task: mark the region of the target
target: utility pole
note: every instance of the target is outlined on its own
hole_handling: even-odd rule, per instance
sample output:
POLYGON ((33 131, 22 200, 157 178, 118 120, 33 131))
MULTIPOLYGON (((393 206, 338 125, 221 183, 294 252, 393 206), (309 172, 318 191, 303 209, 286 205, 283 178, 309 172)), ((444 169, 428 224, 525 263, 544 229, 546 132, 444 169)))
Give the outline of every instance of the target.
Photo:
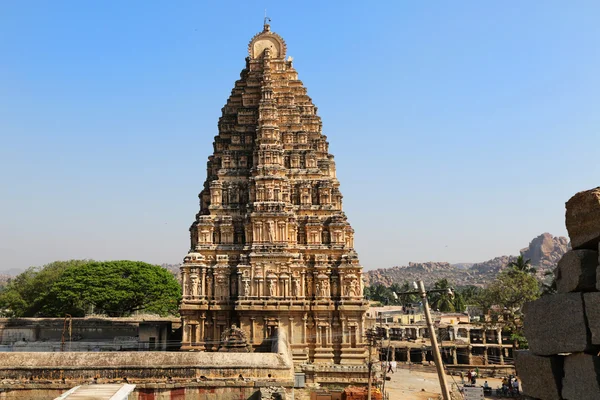
POLYGON ((388 345, 386 357, 386 361, 389 367, 384 368, 383 375, 383 377, 382 392, 385 397, 385 389, 387 373, 388 368, 389 368, 390 362, 389 358, 390 358, 391 341, 391 337, 389 337, 388 340, 388 345))
POLYGON ((368 396, 368 400, 372 399, 371 391, 372 385, 372 369, 373 365, 372 358, 372 348, 377 345, 378 335, 376 329, 370 328, 365 333, 367 341, 368 349, 368 396))
POLYGON ((431 316, 426 292, 423 281, 417 281, 419 293, 422 299, 424 311, 429 332, 433 355, 439 380, 443 398, 445 400, 451 400, 449 390, 446 383, 442 360, 438 345, 437 338, 431 316))

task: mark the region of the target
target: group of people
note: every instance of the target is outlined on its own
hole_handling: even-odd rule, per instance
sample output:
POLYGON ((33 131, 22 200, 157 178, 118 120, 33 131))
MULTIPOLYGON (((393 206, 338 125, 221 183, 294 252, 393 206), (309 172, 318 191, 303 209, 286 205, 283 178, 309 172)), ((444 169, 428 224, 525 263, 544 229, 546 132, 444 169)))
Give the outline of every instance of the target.
MULTIPOLYGON (((476 385, 476 383, 478 375, 478 368, 474 369, 476 370, 470 369, 468 372, 466 377, 467 379, 467 384, 476 385)), ((461 379, 463 384, 465 384, 465 377, 463 373, 464 372, 460 372, 461 379)))
POLYGON ((504 395, 519 395, 519 383, 518 379, 514 376, 512 375, 507 376, 509 377, 504 377, 502 381, 502 391, 504 395))

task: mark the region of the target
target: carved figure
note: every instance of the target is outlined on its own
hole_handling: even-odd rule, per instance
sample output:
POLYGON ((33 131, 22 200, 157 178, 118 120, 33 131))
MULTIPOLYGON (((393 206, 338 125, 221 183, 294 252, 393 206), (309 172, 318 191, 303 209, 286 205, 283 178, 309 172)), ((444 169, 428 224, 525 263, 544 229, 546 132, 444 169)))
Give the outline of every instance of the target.
POLYGON ((191 287, 191 293, 193 297, 197 297, 198 295, 198 277, 196 274, 192 274, 190 277, 191 287))
POLYGON ((267 224, 267 231, 268 241, 272 242, 273 240, 274 226, 274 222, 271 220, 269 220, 267 224))
POLYGON ((296 297, 300 297, 301 293, 301 286, 300 281, 299 279, 295 279, 294 282, 294 294, 296 297))
POLYGON ((326 280, 324 280, 321 287, 321 297, 329 297, 329 282, 326 280))
POLYGON ((275 295, 275 285, 273 280, 269 280, 268 284, 269 294, 272 297, 276 296, 275 295))
POLYGON ((250 288, 249 281, 245 280, 247 281, 244 281, 244 296, 248 297, 250 294, 250 288))
POLYGON ((350 290, 349 288, 350 296, 352 297, 354 297, 358 296, 358 285, 355 279, 350 282, 350 290))

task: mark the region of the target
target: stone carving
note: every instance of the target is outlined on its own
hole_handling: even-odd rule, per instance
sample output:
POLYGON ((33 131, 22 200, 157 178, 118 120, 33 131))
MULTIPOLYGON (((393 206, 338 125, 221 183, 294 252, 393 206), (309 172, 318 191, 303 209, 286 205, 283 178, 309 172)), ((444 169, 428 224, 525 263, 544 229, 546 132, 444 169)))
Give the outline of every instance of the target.
POLYGON ((198 295, 198 275, 194 274, 193 273, 190 277, 190 279, 191 293, 193 297, 197 297, 198 295))
POLYGON ((269 220, 267 224, 268 240, 269 242, 273 242, 274 238, 274 222, 271 220, 269 220))
POLYGON ((274 280, 269 280, 268 283, 269 295, 272 297, 276 296, 275 295, 275 284, 274 280))
POLYGON ((234 323, 231 327, 223 332, 220 339, 220 343, 219 352, 249 352, 246 334, 243 330, 238 328, 234 323))
MULTIPOLYGON (((207 178, 200 196, 200 209, 191 228, 192 248, 202 256, 207 274, 192 279, 205 287, 208 301, 199 301, 192 296, 183 297, 181 312, 184 323, 196 326, 203 314, 210 324, 193 334, 184 330, 182 350, 216 350, 220 347, 215 341, 219 327, 229 326, 230 321, 239 321, 255 349, 262 345, 262 340, 278 332, 287 332, 297 362, 363 364, 366 353, 361 344, 352 348, 335 348, 335 354, 324 350, 311 339, 318 336, 316 320, 330 338, 343 336, 341 324, 334 325, 331 321, 362 321, 368 304, 360 296, 360 267, 354 250, 345 244, 353 231, 341 207, 340 184, 335 175, 335 163, 328 146, 316 108, 291 63, 284 59, 285 47, 284 41, 267 27, 253 38, 248 50, 250 56, 222 111, 214 144, 214 152, 208 159, 207 178), (339 297, 343 291, 343 306, 339 297)), ((181 274, 187 278, 184 285, 193 285, 189 266, 194 263, 184 261, 181 274)), ((355 336, 363 337, 364 323, 355 325, 355 336)))

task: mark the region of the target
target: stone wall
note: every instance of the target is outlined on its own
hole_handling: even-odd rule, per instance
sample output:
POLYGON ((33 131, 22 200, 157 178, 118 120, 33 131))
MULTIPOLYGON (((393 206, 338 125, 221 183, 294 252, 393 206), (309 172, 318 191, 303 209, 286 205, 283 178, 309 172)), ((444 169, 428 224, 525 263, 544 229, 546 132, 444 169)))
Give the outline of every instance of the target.
POLYGON ((578 193, 566 203, 566 223, 573 249, 569 251, 559 261, 556 273, 557 294, 543 297, 536 301, 527 304, 525 308, 524 329, 530 346, 530 350, 517 352, 516 363, 517 371, 522 380, 523 391, 526 395, 543 400, 600 400, 600 358, 598 354, 600 347, 600 282, 599 263, 600 225, 600 188, 578 193))
POLYGON ((173 344, 180 340, 175 328, 180 327, 180 320, 175 318, 162 318, 154 316, 141 316, 126 318, 105 318, 99 317, 73 318, 69 321, 62 318, 0 318, 0 351, 7 351, 11 352, 20 351, 28 352, 43 351, 61 351, 62 346, 66 351, 104 351, 141 350, 176 350, 179 346, 173 349, 173 344), (64 332, 65 345, 61 346, 64 332), (69 326, 71 332, 69 336, 69 326))
MULTIPOLYGON (((261 400, 259 391, 274 387, 272 382, 221 381, 223 382, 162 383, 138 384, 130 396, 130 400, 256 400, 261 400)), ((19 384, 8 387, 4 384, 0 391, 0 400, 52 400, 73 387, 69 384, 19 384)), ((295 389, 294 399, 310 399, 310 394, 305 390, 295 389)), ((278 383, 277 390, 285 392, 288 399, 291 399, 291 384, 283 385, 278 383)))
POLYGON ((63 378, 81 382, 95 378, 106 379, 127 379, 133 382, 172 378, 189 380, 198 379, 238 379, 240 374, 247 378, 270 378, 280 380, 293 380, 293 366, 286 355, 267 353, 212 353, 190 352, 142 352, 90 353, 60 352, 58 353, 4 353, 0 359, 0 377, 11 380, 38 380, 59 381, 63 378))

